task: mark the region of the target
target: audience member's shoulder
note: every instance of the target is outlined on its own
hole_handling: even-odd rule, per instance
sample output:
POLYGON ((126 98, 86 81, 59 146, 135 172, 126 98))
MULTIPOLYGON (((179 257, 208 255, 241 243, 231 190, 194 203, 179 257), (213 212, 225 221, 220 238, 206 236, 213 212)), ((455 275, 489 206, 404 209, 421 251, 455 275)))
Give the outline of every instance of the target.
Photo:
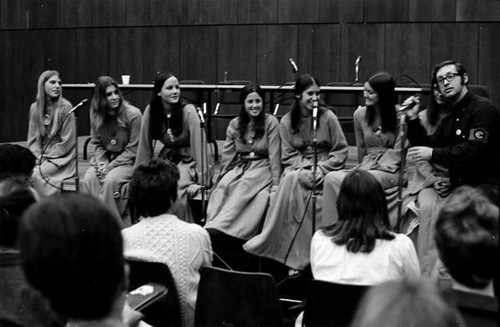
POLYGON ((393 233, 393 234, 395 237, 393 241, 396 242, 398 248, 405 249, 405 250, 409 248, 414 248, 413 242, 412 241, 409 237, 404 234, 397 233, 393 233))

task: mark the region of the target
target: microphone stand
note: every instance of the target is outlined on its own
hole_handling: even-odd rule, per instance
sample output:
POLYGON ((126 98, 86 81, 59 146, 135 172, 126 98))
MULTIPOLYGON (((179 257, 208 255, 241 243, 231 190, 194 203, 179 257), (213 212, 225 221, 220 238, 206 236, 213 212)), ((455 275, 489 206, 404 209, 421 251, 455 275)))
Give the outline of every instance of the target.
POLYGON ((406 140, 406 114, 404 110, 400 112, 399 133, 399 137, 401 142, 400 159, 399 177, 398 184, 398 196, 397 200, 398 206, 397 217, 397 224, 396 228, 398 232, 400 232, 402 221, 402 203, 403 201, 402 196, 404 180, 404 171, 406 164, 405 142, 406 140))
POLYGON ((201 161, 200 165, 201 177, 201 190, 200 188, 201 196, 201 217, 200 221, 203 225, 206 219, 205 214, 205 207, 206 193, 205 195, 206 180, 205 180, 208 167, 206 167, 208 163, 207 163, 205 158, 207 151, 207 147, 206 149, 207 144, 205 138, 205 121, 203 115, 203 113, 200 108, 197 108, 197 111, 200 117, 200 131, 201 153, 201 161))
POLYGON ((313 144, 313 167, 312 174, 313 172, 312 191, 312 235, 314 235, 316 228, 316 210, 317 196, 316 191, 317 185, 316 181, 317 167, 317 116, 313 118, 313 140, 312 138, 313 144))

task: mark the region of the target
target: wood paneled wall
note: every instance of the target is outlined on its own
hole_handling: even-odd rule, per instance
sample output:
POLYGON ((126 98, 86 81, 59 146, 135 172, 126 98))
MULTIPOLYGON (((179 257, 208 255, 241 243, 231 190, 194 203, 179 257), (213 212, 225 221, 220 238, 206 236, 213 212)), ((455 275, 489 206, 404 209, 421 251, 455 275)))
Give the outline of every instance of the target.
MULTIPOLYGON (((109 75, 119 79, 121 74, 131 74, 131 83, 150 83, 158 71, 170 70, 183 79, 200 79, 208 83, 216 83, 224 78, 225 71, 229 79, 245 79, 264 84, 279 84, 295 80, 287 59, 294 58, 301 72, 311 72, 325 84, 330 81, 349 82, 355 80, 354 61, 357 56, 362 56, 359 75, 361 82, 375 71, 386 70, 396 77, 405 73, 421 84, 428 84, 432 67, 440 61, 453 58, 462 62, 468 70, 471 83, 487 85, 491 99, 498 105, 500 101, 500 64, 497 58, 500 51, 500 0, 494 0, 44 0, 1 0, 0 6, 0 142, 26 139, 28 108, 35 98, 37 77, 46 69, 59 69, 64 83, 92 83, 99 75, 109 75)), ((136 92, 126 95, 129 101, 143 109, 151 95, 136 92)), ((64 95, 73 103, 92 94, 68 90, 64 95)), ((80 134, 88 133, 88 111, 80 113, 80 134)))

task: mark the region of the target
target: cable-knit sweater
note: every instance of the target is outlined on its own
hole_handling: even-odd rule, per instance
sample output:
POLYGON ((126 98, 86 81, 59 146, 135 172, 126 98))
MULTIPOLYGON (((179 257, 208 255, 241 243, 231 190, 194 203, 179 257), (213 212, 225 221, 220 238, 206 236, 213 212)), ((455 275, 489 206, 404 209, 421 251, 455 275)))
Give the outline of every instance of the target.
POLYGON ((194 316, 198 285, 200 278, 199 268, 211 265, 213 255, 209 235, 201 226, 181 221, 175 215, 166 214, 155 217, 143 218, 140 222, 122 231, 125 245, 125 257, 168 264, 176 284, 184 327, 194 326, 194 316))

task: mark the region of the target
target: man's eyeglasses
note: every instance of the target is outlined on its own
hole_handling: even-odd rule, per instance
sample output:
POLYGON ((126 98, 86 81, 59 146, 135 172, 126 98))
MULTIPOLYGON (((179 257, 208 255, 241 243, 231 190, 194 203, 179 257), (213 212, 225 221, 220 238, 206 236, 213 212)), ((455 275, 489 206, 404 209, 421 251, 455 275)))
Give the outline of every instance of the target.
POLYGON ((448 73, 444 78, 442 77, 438 77, 437 80, 438 84, 444 84, 444 80, 449 81, 447 82, 452 82, 455 78, 457 76, 462 75, 458 73, 448 73))

